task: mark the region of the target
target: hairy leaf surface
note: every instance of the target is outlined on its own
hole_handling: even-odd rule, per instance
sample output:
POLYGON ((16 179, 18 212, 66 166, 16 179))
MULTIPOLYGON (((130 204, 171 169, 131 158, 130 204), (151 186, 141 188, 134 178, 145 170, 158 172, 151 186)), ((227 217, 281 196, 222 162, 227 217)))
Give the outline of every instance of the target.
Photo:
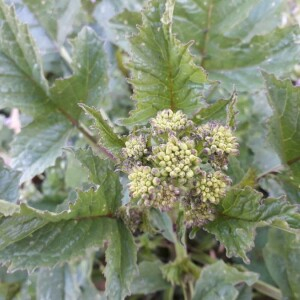
POLYGON ((157 0, 152 0, 149 4, 143 14, 143 24, 139 28, 139 33, 131 39, 131 44, 132 60, 130 64, 130 69, 132 73, 130 81, 134 89, 133 98, 137 103, 136 109, 132 111, 129 119, 124 120, 124 124, 131 125, 138 123, 144 123, 151 117, 155 115, 158 110, 169 108, 173 110, 180 109, 187 113, 191 113, 197 108, 202 107, 201 98, 201 91, 203 84, 207 82, 205 71, 200 67, 196 65, 189 51, 190 43, 184 45, 175 38, 172 32, 172 20, 175 1, 169 0, 165 3, 157 0))
POLYGON ((220 213, 216 220, 210 223, 205 227, 207 231, 214 234, 219 241, 227 248, 227 256, 240 256, 246 262, 250 262, 245 253, 254 247, 255 227, 271 224, 276 227, 292 231, 300 227, 300 215, 297 211, 297 207, 290 204, 283 199, 274 199, 270 198, 262 200, 262 195, 248 186, 244 189, 232 188, 220 204, 220 213))
POLYGON ((222 261, 218 261, 218 262, 204 268, 201 273, 200 277, 196 283, 195 292, 193 299, 195 300, 199 299, 208 300, 218 299, 231 300, 237 299, 238 295, 238 291, 234 286, 241 283, 245 283, 250 286, 258 280, 258 274, 251 272, 239 272, 236 268, 228 266, 222 261))

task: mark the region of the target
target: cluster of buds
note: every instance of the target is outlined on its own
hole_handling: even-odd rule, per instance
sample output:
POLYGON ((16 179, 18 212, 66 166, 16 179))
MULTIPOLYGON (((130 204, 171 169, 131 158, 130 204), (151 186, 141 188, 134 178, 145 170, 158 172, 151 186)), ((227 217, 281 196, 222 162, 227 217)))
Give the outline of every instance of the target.
POLYGON ((194 187, 191 192, 193 196, 197 196, 201 197, 202 202, 209 202, 214 204, 218 204, 221 198, 225 196, 226 192, 226 188, 231 182, 230 178, 220 171, 209 173, 203 172, 201 179, 194 180, 193 185, 194 187))
POLYGON ((150 122, 151 127, 143 130, 143 135, 129 137, 122 151, 123 155, 122 169, 128 173, 130 195, 134 203, 141 207, 153 207, 165 211, 173 209, 183 209, 187 227, 196 226, 201 226, 214 219, 216 206, 225 195, 227 188, 231 183, 230 178, 220 171, 220 167, 224 168, 228 161, 228 155, 238 155, 238 144, 229 127, 213 122, 206 124, 197 127, 187 116, 180 111, 174 112, 170 110, 165 110, 158 113, 150 122))
POLYGON ((201 200, 196 198, 186 202, 185 205, 184 215, 185 217, 185 223, 187 227, 191 227, 195 226, 200 227, 215 219, 215 209, 214 205, 211 204, 206 202, 201 202, 201 200))
POLYGON ((140 197, 144 201, 150 200, 154 197, 155 193, 155 187, 159 185, 161 181, 159 178, 159 170, 154 168, 152 169, 148 166, 136 166, 135 168, 134 166, 128 177, 130 181, 129 188, 130 193, 131 197, 136 198, 140 197))
POLYGON ((182 111, 173 112, 173 111, 169 109, 161 111, 157 114, 156 118, 152 118, 150 121, 151 126, 155 134, 160 134, 172 132, 179 132, 193 126, 193 122, 190 120, 188 118, 182 111))
POLYGON ((149 158, 160 171, 163 177, 167 177, 174 178, 180 178, 180 182, 184 183, 191 178, 200 171, 199 164, 201 161, 195 148, 195 144, 193 140, 187 139, 180 140, 173 135, 170 135, 167 143, 156 146, 153 147, 153 154, 149 158))
POLYGON ((228 155, 238 155, 239 151, 238 149, 239 145, 235 136, 234 137, 231 130, 228 126, 224 126, 215 122, 211 122, 197 128, 197 132, 198 136, 203 142, 203 153, 207 155, 211 158, 211 161, 216 160, 222 166, 227 163, 226 159, 228 155))
POLYGON ((125 143, 125 145, 126 147, 122 149, 122 153, 124 158, 130 158, 128 159, 138 160, 142 158, 146 153, 147 155, 146 140, 145 136, 142 135, 138 136, 130 135, 128 139, 125 143))

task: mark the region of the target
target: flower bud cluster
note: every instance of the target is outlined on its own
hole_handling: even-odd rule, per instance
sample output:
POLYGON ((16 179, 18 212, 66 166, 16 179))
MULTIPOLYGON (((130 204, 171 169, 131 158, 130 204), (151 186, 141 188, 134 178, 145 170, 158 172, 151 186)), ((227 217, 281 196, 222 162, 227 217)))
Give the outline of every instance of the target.
POLYGON ((203 152, 208 155, 215 155, 219 156, 228 155, 239 155, 238 146, 239 146, 237 142, 236 137, 234 137, 230 128, 217 123, 211 122, 199 127, 198 128, 197 132, 201 140, 203 140, 204 149, 203 152))
POLYGON ((132 168, 132 170, 128 177, 130 181, 129 185, 129 189, 131 197, 136 198, 140 197, 145 201, 146 201, 153 198, 155 193, 155 187, 159 185, 161 181, 159 178, 159 170, 154 168, 152 169, 148 166, 137 166, 132 168))
POLYGON ((193 126, 193 122, 189 120, 187 116, 181 111, 173 112, 172 110, 168 109, 162 111, 158 113, 156 117, 151 119, 150 122, 155 134, 161 134, 171 132, 178 132, 186 129, 193 126))
POLYGON ((125 158, 129 158, 131 159, 138 160, 143 157, 143 155, 147 153, 146 142, 145 136, 142 135, 138 136, 130 135, 128 139, 125 143, 125 145, 126 147, 122 149, 122 153, 125 158))
POLYGON ((194 201, 190 201, 186 203, 184 213, 185 219, 185 223, 187 227, 191 227, 195 226, 200 227, 215 219, 215 209, 214 205, 211 204, 206 202, 200 202, 198 198, 198 201, 194 201))
POLYGON ((176 178, 180 178, 180 182, 183 183, 191 178, 200 171, 199 164, 201 161, 195 148, 195 142, 190 139, 186 139, 180 140, 173 135, 169 136, 168 143, 153 147, 153 154, 149 158, 160 171, 161 175, 165 177, 176 178))
POLYGON ((201 201, 205 203, 205 202, 209 202, 214 204, 218 204, 221 198, 225 196, 226 192, 226 187, 231 183, 230 178, 220 171, 215 171, 217 172, 209 173, 203 172, 200 180, 195 180, 193 183, 194 187, 192 191, 192 195, 201 197, 201 201))
POLYGON ((213 122, 198 127, 180 111, 174 112, 170 110, 165 110, 158 113, 150 122, 151 127, 143 130, 143 136, 131 135, 122 150, 123 158, 121 169, 128 173, 130 194, 132 201, 140 207, 153 207, 165 211, 173 209, 184 209, 185 222, 188 227, 195 226, 201 226, 214 219, 215 207, 225 195, 227 188, 231 183, 230 178, 220 171, 220 167, 224 168, 228 164, 227 157, 231 154, 236 155, 238 151, 238 144, 229 127, 213 122))

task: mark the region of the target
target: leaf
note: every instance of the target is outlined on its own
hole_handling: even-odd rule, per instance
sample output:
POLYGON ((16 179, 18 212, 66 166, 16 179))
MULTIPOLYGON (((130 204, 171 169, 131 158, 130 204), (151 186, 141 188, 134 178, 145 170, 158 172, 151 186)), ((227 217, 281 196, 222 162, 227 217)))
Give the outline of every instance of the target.
POLYGON ((12 153, 13 157, 12 164, 13 168, 23 171, 20 181, 23 182, 44 171, 48 167, 55 164, 56 158, 62 154, 62 147, 64 147, 69 136, 71 127, 69 122, 60 115, 56 113, 52 113, 46 117, 38 118, 24 128, 19 135, 18 134, 12 144, 12 153))
POLYGON ((58 42, 59 44, 63 44, 68 34, 72 31, 73 27, 80 16, 82 12, 81 8, 81 4, 80 0, 71 1, 67 0, 60 1, 59 5, 53 0, 43 2, 39 1, 29 0, 24 0, 24 2, 34 14, 43 27, 47 33, 53 40, 58 42))
POLYGON ((133 295, 138 294, 149 294, 164 290, 172 286, 163 278, 162 273, 160 267, 162 264, 158 261, 144 261, 139 264, 139 269, 137 273, 133 278, 130 290, 133 295))
POLYGON ((289 80, 280 81, 273 75, 268 74, 264 72, 263 74, 265 81, 266 89, 269 102, 273 110, 273 115, 270 120, 270 141, 277 151, 280 156, 283 163, 290 164, 300 159, 299 151, 300 143, 300 87, 294 87, 291 81, 289 80))
POLYGON ((205 71, 200 67, 196 65, 189 51, 190 43, 183 45, 175 38, 172 32, 172 19, 175 0, 168 0, 165 2, 154 0, 149 3, 147 8, 143 13, 143 25, 139 27, 139 34, 131 38, 131 44, 132 60, 129 66, 132 73, 130 81, 134 89, 133 99, 137 101, 137 106, 129 118, 123 121, 124 124, 129 125, 140 123, 144 123, 158 111, 163 109, 182 110, 186 113, 191 113, 196 109, 202 106, 201 99, 201 92, 203 84, 207 82, 205 71))
POLYGON ((245 253, 250 250, 254 245, 255 230, 257 226, 273 225, 284 230, 292 231, 300 227, 300 215, 297 211, 297 207, 290 204, 282 199, 277 199, 269 198, 261 201, 262 195, 249 187, 245 187, 245 189, 231 188, 219 206, 219 215, 216 220, 206 225, 205 229, 209 232, 215 235, 217 239, 227 248, 227 257, 240 256, 246 264, 250 262, 245 253))
POLYGON ((227 125, 233 128, 235 128, 235 116, 237 112, 235 110, 235 106, 237 98, 237 95, 235 91, 228 100, 222 100, 224 99, 219 100, 212 104, 207 107, 200 109, 200 111, 194 116, 193 121, 197 124, 201 124, 205 122, 211 121, 215 121, 219 120, 222 121, 226 121, 227 125))
POLYGON ((155 209, 151 209, 150 214, 150 219, 152 223, 161 233, 166 239, 173 243, 177 243, 177 238, 175 233, 174 233, 172 220, 171 219, 168 214, 164 212, 160 212, 159 210, 155 209))
POLYGON ((237 128, 236 127, 236 114, 239 112, 236 110, 237 94, 235 90, 232 95, 229 103, 227 109, 227 117, 226 124, 233 129, 237 128))
POLYGON ((102 159, 98 156, 94 155, 91 148, 86 149, 88 150, 80 149, 78 149, 74 151, 73 152, 77 160, 79 160, 82 165, 88 170, 89 174, 89 178, 93 183, 101 185, 102 185, 104 181, 105 183, 106 177, 102 175, 107 173, 113 171, 114 167, 112 163, 110 161, 102 159))
POLYGON ((249 286, 253 285, 258 279, 258 274, 251 272, 241 272, 234 268, 227 265, 222 261, 217 262, 204 268, 201 273, 200 277, 196 283, 195 290, 194 300, 198 299, 209 300, 217 299, 232 300, 237 299, 239 291, 234 286, 244 282, 249 286))
POLYGON ((9 108, 17 107, 21 109, 25 112, 29 112, 34 115, 39 115, 49 111, 51 107, 47 97, 48 93, 48 85, 44 77, 40 58, 31 36, 29 34, 27 26, 18 22, 15 15, 14 9, 5 5, 3 0, 0 0, 0 55, 0 108, 11 107, 9 108))
POLYGON ((274 280, 280 288, 283 294, 283 299, 299 299, 300 295, 300 291, 299 282, 300 278, 299 275, 300 263, 299 259, 300 251, 300 240, 299 235, 297 235, 285 232, 279 230, 271 229, 269 232, 268 242, 263 251, 263 256, 270 274, 274 280))
POLYGON ((81 111, 77 104, 80 102, 98 107, 106 94, 106 88, 108 84, 107 71, 107 64, 106 55, 103 48, 103 43, 92 29, 88 27, 84 27, 80 32, 77 37, 72 43, 73 48, 72 67, 74 73, 71 77, 62 79, 57 79, 51 89, 51 96, 54 103, 66 114, 70 116, 73 121, 71 122, 76 122, 80 115, 81 111))
POLYGON ((1 177, 0 184, 0 199, 2 199, 11 202, 16 202, 19 198, 19 186, 20 176, 21 176, 20 172, 13 170, 5 166, 3 161, 0 157, 0 179, 1 177))
POLYGON ((110 239, 108 247, 106 251, 106 257, 107 265, 105 270, 106 282, 106 295, 111 299, 117 299, 115 300, 123 299, 131 293, 130 288, 131 283, 133 279, 134 274, 137 270, 136 260, 137 258, 137 250, 131 233, 125 226, 123 222, 120 221, 115 223, 115 226, 110 234, 110 239))
POLYGON ((86 192, 78 192, 78 198, 75 204, 70 204, 68 210, 59 211, 55 213, 51 212, 38 210, 22 204, 16 207, 16 213, 8 217, 0 219, 0 231, 1 235, 0 244, 0 261, 8 265, 10 270, 22 269, 26 269, 30 271, 40 266, 52 267, 59 263, 71 260, 80 257, 85 254, 88 249, 99 247, 103 245, 104 240, 113 238, 109 235, 116 232, 117 221, 112 218, 115 211, 121 203, 121 185, 117 176, 114 172, 110 172, 106 177, 106 181, 95 191, 92 189, 86 192))
POLYGON ((48 299, 64 300, 65 299, 94 299, 98 300, 105 299, 95 287, 90 279, 92 266, 92 262, 86 259, 77 264, 66 264, 62 266, 55 268, 51 270, 45 268, 41 268, 38 272, 37 283, 37 298, 41 300, 48 299))
POLYGON ((109 125, 102 115, 102 113, 94 108, 92 108, 82 103, 81 102, 80 106, 86 113, 88 115, 93 118, 94 122, 94 124, 95 130, 96 128, 99 133, 100 137, 100 143, 112 153, 118 157, 120 155, 120 151, 124 146, 125 145, 123 140, 118 137, 118 136, 109 125))
POLYGON ((196 0, 179 0, 176 5, 174 15, 174 29, 179 39, 186 42, 195 39, 193 50, 201 56, 202 60, 201 65, 208 71, 210 80, 219 80, 227 90, 231 90, 234 84, 238 91, 246 91, 251 92, 261 89, 263 85, 258 69, 262 68, 275 73, 282 77, 289 75, 297 61, 300 46, 298 42, 299 28, 290 26, 285 28, 276 28, 281 25, 281 16, 284 11, 289 12, 285 1, 252 0, 223 2, 210 0, 206 1, 196 0))
POLYGON ((0 214, 0 218, 4 216, 4 217, 13 215, 14 213, 19 212, 19 207, 16 205, 12 203, 2 200, 0 200, 0 209, 1 207, 0 214))
POLYGON ((138 34, 137 25, 142 23, 142 15, 138 12, 133 12, 126 9, 124 11, 116 16, 109 20, 109 26, 107 26, 108 33, 108 37, 112 42, 120 47, 129 53, 130 53, 130 43, 127 38, 133 34, 138 34))
POLYGON ((207 107, 203 108, 197 113, 193 119, 194 123, 199 124, 213 120, 226 119, 226 112, 225 108, 226 108, 230 101, 231 100, 225 100, 221 99, 212 104, 207 107))

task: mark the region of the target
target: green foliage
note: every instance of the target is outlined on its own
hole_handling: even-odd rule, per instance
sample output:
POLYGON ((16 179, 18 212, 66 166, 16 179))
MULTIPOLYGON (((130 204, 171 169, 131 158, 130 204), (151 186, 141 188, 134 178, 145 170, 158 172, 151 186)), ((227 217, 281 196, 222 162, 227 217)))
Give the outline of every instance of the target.
POLYGON ((89 107, 83 104, 80 104, 80 106, 86 113, 87 114, 93 118, 94 122, 94 127, 99 133, 100 139, 100 143, 102 144, 112 153, 117 156, 120 155, 120 151, 124 145, 124 142, 115 134, 113 130, 107 122, 103 117, 100 111, 98 111, 94 108, 89 107))
POLYGON ((221 298, 226 300, 237 299, 238 291, 234 286, 240 283, 245 283, 250 286, 256 281, 258 280, 257 274, 250 272, 241 272, 234 268, 227 265, 224 262, 220 261, 203 269, 199 279, 196 283, 195 292, 193 299, 205 299, 205 300, 221 298))
POLYGON ((214 221, 208 224, 205 228, 211 233, 215 234, 217 239, 223 243, 227 250, 227 256, 231 257, 233 255, 242 257, 244 261, 250 263, 245 253, 250 250, 254 245, 255 227, 269 224, 293 231, 293 228, 299 228, 299 213, 297 213, 297 207, 290 204, 282 199, 264 199, 261 203, 262 195, 249 187, 244 189, 232 188, 227 194, 221 203, 219 212, 220 216, 214 221), (291 229, 287 226, 289 225, 291 229))
POLYGON ((157 111, 169 108, 173 110, 182 110, 187 113, 191 113, 196 109, 202 106, 201 99, 201 90, 207 81, 205 72, 201 67, 196 65, 189 51, 190 44, 181 44, 175 37, 172 31, 172 19, 175 1, 168 0, 166 3, 159 1, 151 1, 143 14, 143 24, 139 29, 139 33, 131 38, 131 42, 132 60, 130 64, 130 69, 132 73, 130 81, 134 90, 133 95, 133 99, 137 101, 137 108, 132 112, 129 119, 124 120, 124 124, 131 125, 139 123, 145 123, 149 118, 154 116, 157 111))
POLYGON ((0 264, 0 299, 186 299, 226 299, 299 298, 299 234, 300 224, 299 201, 300 194, 299 75, 299 4, 284 0, 207 1, 195 0, 131 0, 63 1, 0 0, 0 264), (128 177, 133 167, 138 175, 128 177), (166 168, 170 153, 172 160, 166 168))
POLYGON ((20 176, 21 176, 20 172, 7 168, 2 160, 0 160, 0 175, 1 179, 0 186, 0 199, 2 199, 11 202, 15 202, 18 200, 19 196, 19 188, 18 190, 20 176))
POLYGON ((279 286, 283 294, 283 296, 289 299, 295 299, 299 298, 300 293, 299 284, 299 259, 298 259, 300 250, 299 243, 299 236, 285 232, 274 229, 269 231, 269 235, 268 242, 265 247, 263 253, 264 259, 269 272, 273 279, 279 286))

